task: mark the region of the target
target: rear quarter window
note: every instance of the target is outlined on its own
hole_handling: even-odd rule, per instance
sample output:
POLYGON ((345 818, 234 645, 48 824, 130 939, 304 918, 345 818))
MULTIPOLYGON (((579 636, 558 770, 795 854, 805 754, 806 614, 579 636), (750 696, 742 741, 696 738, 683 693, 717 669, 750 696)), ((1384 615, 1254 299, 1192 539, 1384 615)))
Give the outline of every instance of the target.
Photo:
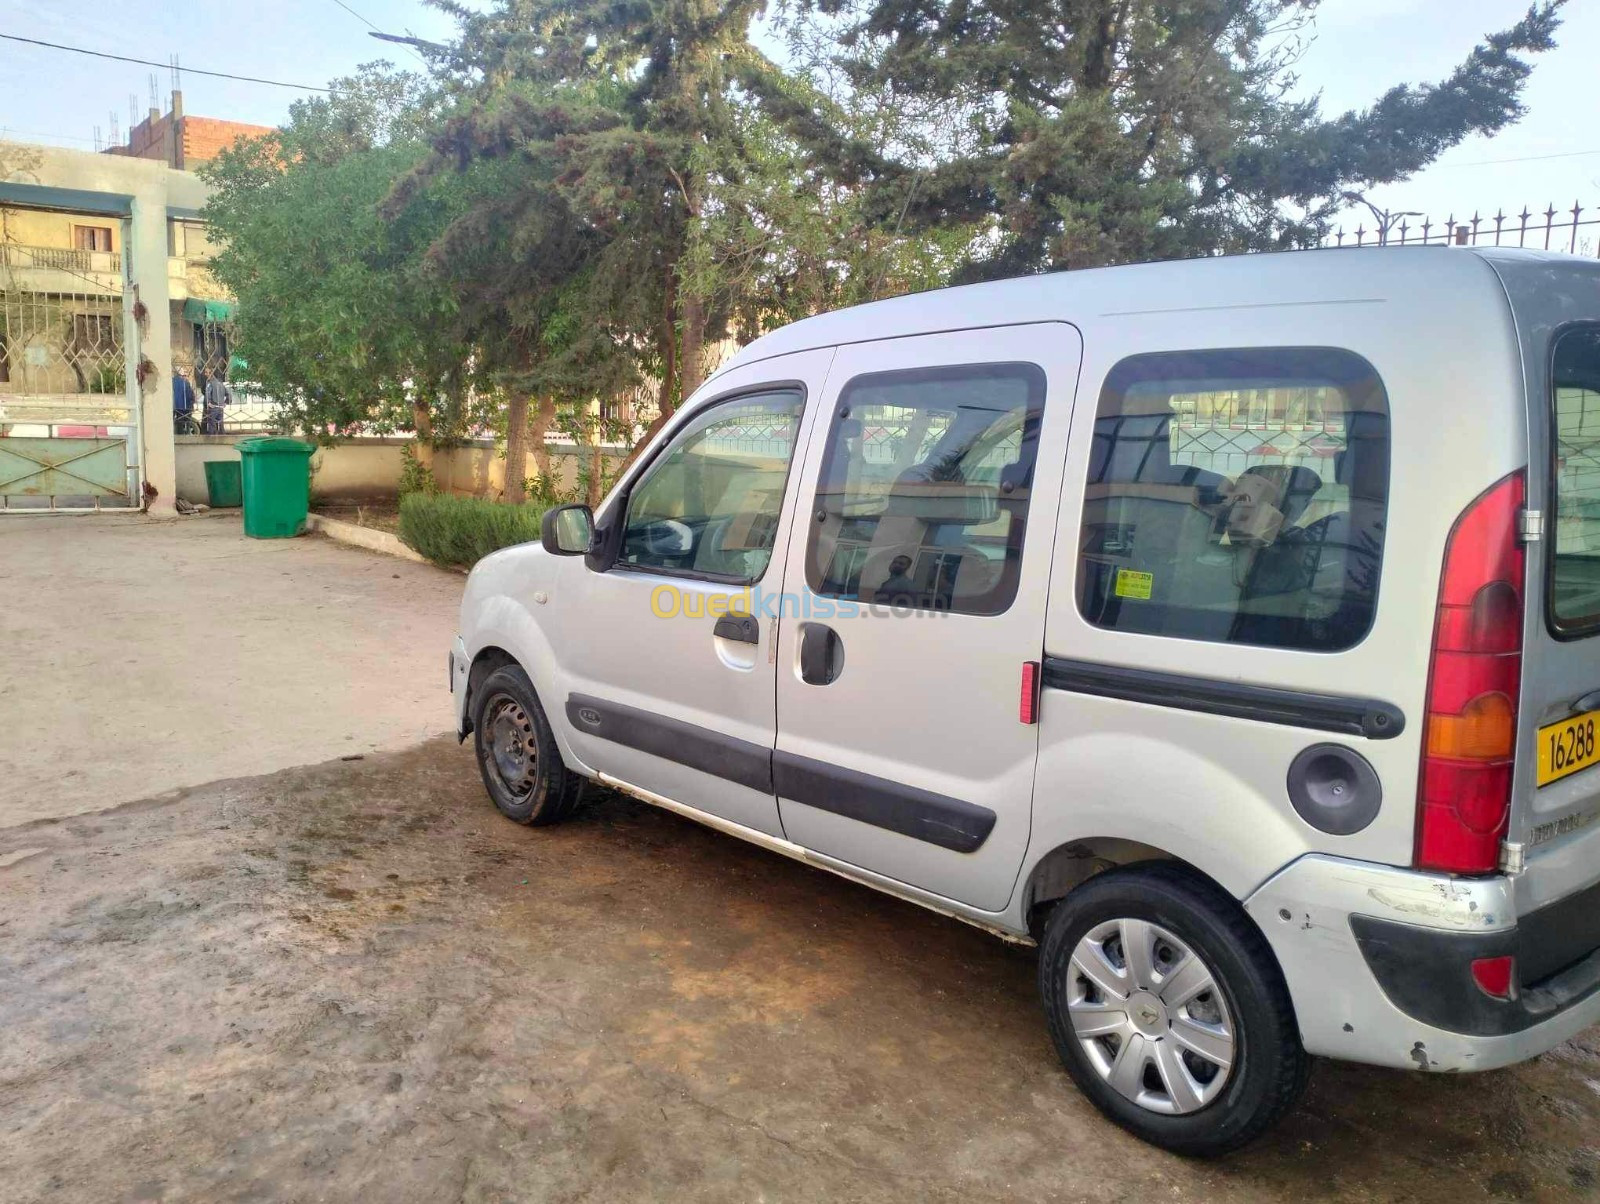
POLYGON ((1367 361, 1347 351, 1321 348, 1273 348, 1163 353, 1131 357, 1113 367, 1099 396, 1079 540, 1078 605, 1085 620, 1102 628, 1147 635, 1329 652, 1354 646, 1370 628, 1376 603, 1386 516, 1390 450, 1388 404, 1382 383, 1367 361))
POLYGON ((1553 540, 1547 594, 1550 624, 1557 636, 1574 637, 1600 632, 1600 325, 1587 325, 1569 329, 1557 337, 1552 354, 1552 466, 1553 540))

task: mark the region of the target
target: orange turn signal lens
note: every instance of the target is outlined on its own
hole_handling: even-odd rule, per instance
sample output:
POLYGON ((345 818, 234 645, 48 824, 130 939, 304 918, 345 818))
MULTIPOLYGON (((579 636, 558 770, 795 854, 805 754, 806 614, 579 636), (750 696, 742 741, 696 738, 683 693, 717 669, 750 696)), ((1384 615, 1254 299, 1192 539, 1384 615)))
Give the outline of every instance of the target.
POLYGON ((1515 715, 1511 700, 1501 692, 1476 696, 1456 715, 1433 713, 1428 716, 1428 755, 1461 760, 1497 760, 1511 757, 1514 749, 1515 715))

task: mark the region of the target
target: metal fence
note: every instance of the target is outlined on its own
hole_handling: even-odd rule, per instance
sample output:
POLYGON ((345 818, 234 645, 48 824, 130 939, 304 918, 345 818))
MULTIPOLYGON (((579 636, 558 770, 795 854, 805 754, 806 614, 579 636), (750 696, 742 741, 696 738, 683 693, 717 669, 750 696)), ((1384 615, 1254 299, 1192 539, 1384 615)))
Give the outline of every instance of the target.
POLYGON ((0 243, 0 510, 135 508, 139 503, 141 417, 131 387, 132 350, 127 344, 120 256, 107 252, 0 243))
POLYGON ((1493 245, 1556 251, 1600 257, 1600 239, 1593 228, 1600 226, 1600 206, 1587 206, 1575 201, 1569 208, 1548 204, 1541 210, 1524 205, 1520 212, 1506 213, 1502 208, 1487 216, 1475 210, 1470 217, 1447 216, 1442 222, 1421 213, 1375 213, 1370 226, 1363 222, 1350 231, 1341 225, 1326 238, 1324 246, 1341 247, 1418 245, 1493 245))
POLYGON ((175 322, 172 336, 174 373, 186 377, 197 396, 193 413, 186 419, 175 415, 175 433, 231 435, 266 432, 276 429, 278 408, 272 399, 257 391, 248 378, 247 366, 234 355, 235 327, 231 320, 193 321, 186 318, 175 322), (220 378, 225 386, 226 404, 217 410, 205 404, 206 386, 214 378, 220 378))

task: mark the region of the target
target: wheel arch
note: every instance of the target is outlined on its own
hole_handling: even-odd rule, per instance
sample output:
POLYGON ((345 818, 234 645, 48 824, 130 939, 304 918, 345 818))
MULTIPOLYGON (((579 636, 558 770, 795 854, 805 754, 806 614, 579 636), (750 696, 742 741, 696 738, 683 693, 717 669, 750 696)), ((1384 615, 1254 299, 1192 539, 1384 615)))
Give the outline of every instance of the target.
POLYGON ((1108 870, 1149 862, 1165 862, 1180 867, 1233 899, 1234 895, 1212 876, 1189 860, 1153 844, 1118 836, 1089 836, 1060 843, 1035 862, 1023 883, 1021 899, 1021 914, 1034 938, 1039 939, 1051 908, 1079 885, 1108 870))
POLYGON ((469 667, 464 704, 464 721, 461 735, 463 739, 474 731, 473 704, 475 695, 483 682, 494 672, 507 665, 521 665, 516 657, 497 645, 490 644, 480 649, 473 658, 469 667))

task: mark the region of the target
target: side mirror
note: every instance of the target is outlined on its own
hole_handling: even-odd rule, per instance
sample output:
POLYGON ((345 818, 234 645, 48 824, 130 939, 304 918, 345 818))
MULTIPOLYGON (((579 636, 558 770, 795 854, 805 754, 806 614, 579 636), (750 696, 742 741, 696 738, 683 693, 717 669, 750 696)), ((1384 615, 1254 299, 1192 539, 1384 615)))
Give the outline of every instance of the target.
POLYGON ((589 550, 594 528, 593 513, 587 505, 573 504, 550 509, 543 516, 541 523, 541 539, 544 549, 551 554, 568 556, 584 554, 589 550))

